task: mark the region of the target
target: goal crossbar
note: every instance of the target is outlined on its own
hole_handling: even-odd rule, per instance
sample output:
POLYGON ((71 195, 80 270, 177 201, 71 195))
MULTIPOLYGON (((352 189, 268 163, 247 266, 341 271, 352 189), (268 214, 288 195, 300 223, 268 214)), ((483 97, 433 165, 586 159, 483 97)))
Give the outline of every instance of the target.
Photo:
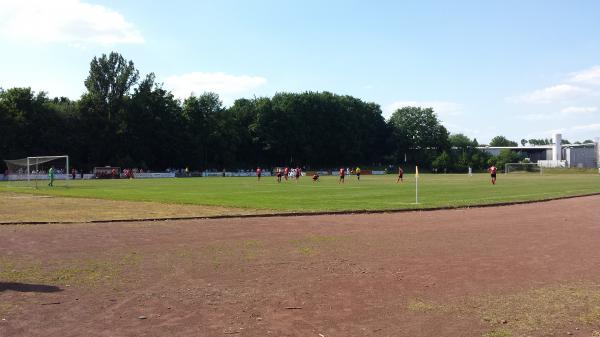
MULTIPOLYGON (((26 168, 26 177, 27 181, 31 181, 32 177, 32 169, 35 169, 36 173, 38 170, 38 166, 58 159, 65 159, 65 173, 64 171, 65 180, 69 180, 69 155, 58 155, 56 156, 32 156, 20 159, 6 160, 3 161, 8 165, 19 166, 26 168)), ((33 176, 36 183, 36 188, 39 174, 33 176)))
MULTIPOLYGON (((536 163, 506 163, 504 173, 506 174, 510 173, 510 168, 513 167, 524 167, 526 172, 528 169, 526 168, 534 168, 538 170, 539 170, 539 174, 542 175, 543 173, 543 167, 539 165, 536 163)), ((534 172, 537 173, 537 172, 538 171, 534 172)))

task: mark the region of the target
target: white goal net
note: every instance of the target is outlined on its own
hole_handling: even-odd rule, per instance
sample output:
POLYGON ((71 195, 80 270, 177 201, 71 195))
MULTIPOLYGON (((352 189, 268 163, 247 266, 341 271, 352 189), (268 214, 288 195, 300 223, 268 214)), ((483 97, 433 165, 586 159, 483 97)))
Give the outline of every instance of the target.
POLYGON ((5 178, 11 186, 16 186, 33 187, 38 188, 44 186, 54 187, 55 186, 68 186, 68 180, 70 179, 69 164, 69 157, 65 155, 61 156, 43 156, 29 157, 20 159, 8 160, 4 160, 6 167, 5 178))
POLYGON ((506 163, 505 166, 505 174, 514 173, 526 173, 543 174, 543 167, 540 166, 536 163, 506 163))

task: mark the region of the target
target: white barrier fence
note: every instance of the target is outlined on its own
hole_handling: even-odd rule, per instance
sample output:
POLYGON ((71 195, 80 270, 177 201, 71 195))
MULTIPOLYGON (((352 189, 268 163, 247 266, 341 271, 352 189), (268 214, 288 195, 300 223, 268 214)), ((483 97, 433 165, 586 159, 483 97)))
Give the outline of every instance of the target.
MULTIPOLYGON (((202 177, 256 177, 256 172, 202 172, 202 177)), ((176 176, 175 172, 151 172, 147 173, 134 173, 134 178, 138 179, 161 178, 175 178, 176 176)), ((16 175, 8 175, 0 174, 0 180, 19 181, 28 180, 27 176, 22 174, 16 175)), ((33 174, 29 176, 29 180, 48 180, 48 174, 33 174)), ((79 172, 76 176, 75 180, 82 180, 93 179, 95 178, 94 174, 84 174, 83 178, 79 172)), ((62 174, 55 175, 55 180, 64 180, 66 179, 73 180, 71 176, 72 175, 62 174)), ((319 175, 331 175, 335 176, 339 175, 339 171, 318 171, 319 175)), ((385 174, 385 171, 372 171, 371 174, 376 175, 381 175, 385 174)), ((267 171, 262 173, 262 177, 267 177, 272 176, 271 172, 267 171)), ((288 175, 293 178, 293 172, 288 175)), ((305 176, 305 172, 302 172, 302 176, 305 176)), ((126 178, 122 174, 122 178, 126 178)))
MULTIPOLYGON (((15 175, 10 174, 7 176, 2 175, 3 179, 6 180, 13 181, 34 180, 48 180, 49 178, 47 174, 33 174, 29 175, 29 177, 26 175, 21 174, 15 175)), ((67 175, 65 174, 56 174, 54 177, 55 180, 65 180, 67 179, 67 175)))
POLYGON ((175 173, 173 172, 153 172, 151 173, 134 173, 134 178, 140 178, 144 179, 145 178, 175 178, 175 173))
MULTIPOLYGON (((202 175, 204 177, 251 177, 256 177, 256 172, 203 172, 202 175)), ((271 176, 271 172, 263 172, 262 171, 261 176, 271 176)))
MULTIPOLYGON (((175 178, 175 172, 154 172, 152 173, 138 173, 134 174, 134 178, 138 178, 142 179, 149 178, 175 178)), ((69 180, 86 180, 95 178, 95 174, 84 174, 83 177, 79 174, 76 174, 75 179, 73 179, 71 175, 62 174, 58 174, 53 178, 56 180, 65 180, 68 178, 69 180)), ((0 180, 19 181, 24 181, 28 180, 28 177, 25 175, 0 175, 0 180)), ((39 174, 35 175, 30 175, 29 180, 48 180, 49 178, 47 174, 39 174)), ((124 176, 121 177, 124 178, 124 176)))
POLYGON ((538 160, 537 165, 541 167, 550 168, 563 168, 568 167, 568 164, 566 160, 538 160))

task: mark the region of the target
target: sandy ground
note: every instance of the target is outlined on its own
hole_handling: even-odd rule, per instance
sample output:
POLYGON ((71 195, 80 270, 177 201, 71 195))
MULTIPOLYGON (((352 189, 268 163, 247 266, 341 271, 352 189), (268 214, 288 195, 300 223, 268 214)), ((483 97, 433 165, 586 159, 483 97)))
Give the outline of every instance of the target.
POLYGON ((600 336, 600 276, 600 195, 514 206, 390 214, 377 214, 92 224, 14 225, 0 226, 0 336, 442 336, 600 336))
MULTIPOLYGON (((259 210, 211 206, 175 204, 167 204, 152 202, 138 202, 77 198, 53 197, 49 196, 11 193, 0 193, 0 224, 7 223, 40 222, 86 222, 91 221, 166 218, 197 217, 202 217, 226 215, 238 215, 257 214, 259 210)), ((262 209, 261 213, 270 213, 262 209)))

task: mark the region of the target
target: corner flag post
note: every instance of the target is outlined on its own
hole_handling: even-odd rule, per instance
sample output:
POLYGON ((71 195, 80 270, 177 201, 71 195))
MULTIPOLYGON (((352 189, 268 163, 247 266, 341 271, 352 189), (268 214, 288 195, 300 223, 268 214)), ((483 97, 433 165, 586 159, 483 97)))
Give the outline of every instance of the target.
POLYGON ((416 202, 414 203, 418 204, 418 181, 419 175, 418 166, 416 166, 415 175, 415 181, 416 193, 415 197, 416 202))

